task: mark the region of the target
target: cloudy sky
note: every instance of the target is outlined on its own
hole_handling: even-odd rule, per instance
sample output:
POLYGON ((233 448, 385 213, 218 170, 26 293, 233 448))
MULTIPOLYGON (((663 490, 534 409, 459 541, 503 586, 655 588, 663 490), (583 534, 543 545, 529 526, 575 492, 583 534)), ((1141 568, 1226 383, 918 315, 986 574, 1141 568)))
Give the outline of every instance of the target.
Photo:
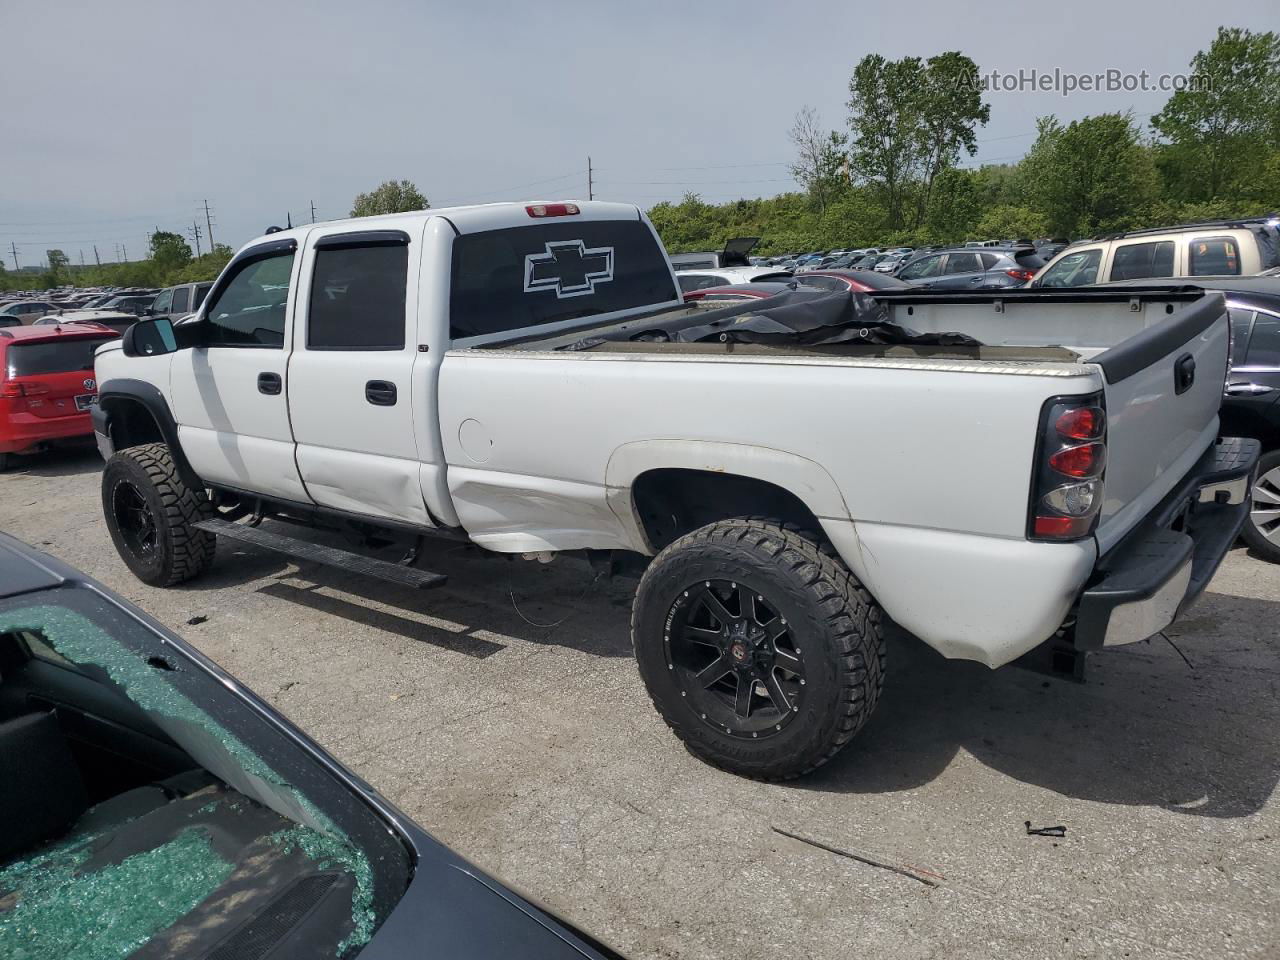
MULTIPOLYGON (((0 76, 5 94, 0 116, 0 245, 11 268, 10 242, 18 244, 19 263, 32 264, 52 246, 92 260, 94 243, 105 263, 122 244, 136 260, 151 229, 204 230, 203 200, 214 209, 214 239, 237 246, 291 214, 294 221, 345 217, 355 194, 389 178, 411 178, 435 205, 507 199, 584 197, 588 154, 596 169, 596 197, 651 204, 694 190, 711 202, 790 190, 788 128, 801 105, 813 105, 829 127, 844 126, 848 78, 859 57, 874 51, 891 58, 960 49, 987 71, 1181 73, 1221 24, 1280 30, 1277 0, 1237 0, 1231 4, 1170 0, 989 4, 942 2, 679 3, 656 0, 630 4, 549 0, 531 4, 378 0, 286 2, 151 3, 0 0, 0 76)), ((1036 117, 1050 112, 1066 119, 1131 108, 1141 121, 1162 106, 1167 93, 1111 93, 995 92, 975 162, 1016 159, 1032 142, 1036 117)))

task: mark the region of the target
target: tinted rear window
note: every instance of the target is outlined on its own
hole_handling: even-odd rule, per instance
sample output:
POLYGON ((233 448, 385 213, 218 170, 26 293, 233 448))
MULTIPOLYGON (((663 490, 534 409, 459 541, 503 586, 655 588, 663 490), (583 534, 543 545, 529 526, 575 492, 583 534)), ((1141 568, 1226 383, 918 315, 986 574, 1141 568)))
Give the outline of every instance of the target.
POLYGON ((35 343, 15 343, 9 345, 6 356, 7 374, 9 378, 65 372, 93 371, 93 354, 97 347, 111 338, 65 339, 35 343))
POLYGON ((1170 241, 1119 245, 1114 249, 1110 277, 1112 281, 1149 278, 1170 277, 1174 276, 1174 243, 1170 241))
POLYGON ((646 223, 639 221, 568 221, 465 234, 455 239, 453 247, 451 309, 451 337, 458 339, 543 325, 678 300, 665 255, 646 223))

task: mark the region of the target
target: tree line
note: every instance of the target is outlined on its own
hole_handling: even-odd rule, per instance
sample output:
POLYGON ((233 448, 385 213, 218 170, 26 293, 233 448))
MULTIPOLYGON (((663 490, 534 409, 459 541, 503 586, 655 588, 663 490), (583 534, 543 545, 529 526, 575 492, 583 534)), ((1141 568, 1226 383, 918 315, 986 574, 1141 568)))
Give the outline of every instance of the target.
POLYGON ((794 251, 856 245, 952 243, 969 239, 1078 238, 1099 233, 1212 218, 1256 215, 1280 210, 1280 35, 1221 26, 1209 47, 1193 56, 1189 70, 1198 82, 1176 92, 1144 126, 1129 112, 1105 113, 1066 123, 1051 115, 1039 118, 1034 143, 1020 161, 969 168, 960 164, 977 153, 977 131, 991 119, 974 61, 955 50, 931 58, 866 56, 856 66, 849 82, 848 115, 844 130, 824 130, 815 111, 803 107, 789 135, 796 152, 790 171, 804 190, 771 198, 707 204, 694 192, 675 203, 660 203, 648 212, 669 250, 716 249, 733 236, 762 236, 761 252, 794 251))

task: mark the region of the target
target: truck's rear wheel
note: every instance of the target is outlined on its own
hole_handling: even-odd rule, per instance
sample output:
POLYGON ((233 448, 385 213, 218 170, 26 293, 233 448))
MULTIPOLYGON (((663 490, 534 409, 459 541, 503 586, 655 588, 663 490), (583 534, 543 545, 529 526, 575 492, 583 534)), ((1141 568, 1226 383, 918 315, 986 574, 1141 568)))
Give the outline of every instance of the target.
POLYGON ((775 521, 736 519, 705 526, 672 543, 653 560, 641 580, 633 609, 632 637, 640 672, 657 710, 694 755, 728 771, 759 779, 787 779, 809 772, 833 757, 862 727, 878 700, 883 678, 884 646, 879 608, 838 559, 809 536, 775 521))
POLYGON ((213 560, 216 537, 193 527, 194 523, 212 516, 212 508, 203 491, 189 488, 179 474, 167 446, 160 442, 122 449, 109 459, 103 471, 102 498, 105 518, 115 547, 131 571, 142 581, 153 586, 168 586, 196 577, 213 560))
POLYGON ((1256 555, 1273 563, 1280 563, 1280 450, 1271 450, 1259 459, 1257 478, 1252 489, 1252 501, 1250 517, 1242 531, 1242 535, 1248 545, 1256 555))

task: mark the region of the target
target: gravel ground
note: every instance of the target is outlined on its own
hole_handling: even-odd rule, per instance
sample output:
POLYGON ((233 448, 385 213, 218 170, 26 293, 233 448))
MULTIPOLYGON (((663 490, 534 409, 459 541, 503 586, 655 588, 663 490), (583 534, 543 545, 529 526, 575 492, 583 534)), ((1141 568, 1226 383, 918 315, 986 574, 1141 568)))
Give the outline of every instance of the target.
POLYGON ((1280 706, 1277 701, 1280 570, 1235 549, 1196 608, 1169 632, 1191 665, 1163 640, 1095 655, 1084 686, 1021 671, 945 661, 910 637, 892 637, 885 697, 864 732, 825 769, 791 785, 761 785, 721 773, 691 758, 660 722, 643 692, 628 648, 629 581, 594 580, 585 564, 506 561, 458 544, 433 544, 424 564, 451 577, 445 588, 420 594, 221 542, 212 573, 183 588, 157 591, 135 581, 114 552, 101 517, 96 453, 63 452, 21 462, 0 478, 0 527, 86 571, 150 611, 259 692, 443 841, 635 958, 821 958, 1240 957, 1280 957, 1280 706), (779 830, 876 861, 909 865, 937 876, 933 886, 781 834, 779 830), (1025 835, 1027 822, 1067 827, 1062 839, 1025 835))

